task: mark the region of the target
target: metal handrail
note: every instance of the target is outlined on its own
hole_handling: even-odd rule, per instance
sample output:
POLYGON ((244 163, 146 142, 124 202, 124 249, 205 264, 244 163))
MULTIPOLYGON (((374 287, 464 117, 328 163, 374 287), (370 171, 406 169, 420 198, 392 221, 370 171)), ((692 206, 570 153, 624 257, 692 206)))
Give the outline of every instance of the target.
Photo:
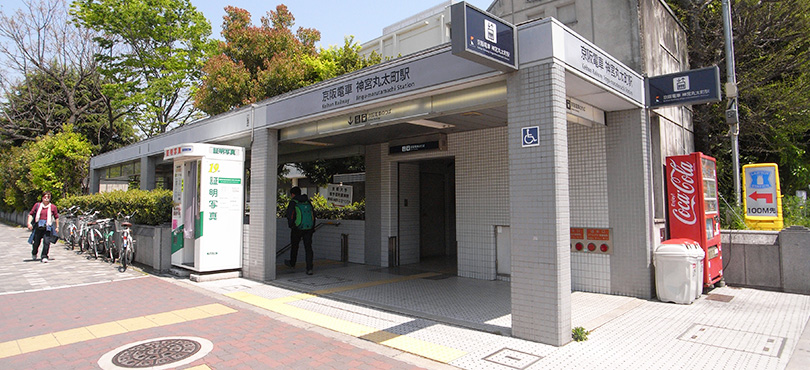
MULTIPOLYGON (((328 222, 323 222, 316 225, 313 229, 313 233, 319 229, 323 226, 327 225, 334 226, 339 226, 341 222, 336 222, 326 221, 328 222)), ((277 259, 279 257, 291 249, 291 245, 292 243, 290 242, 284 247, 278 251, 276 255, 277 259)))

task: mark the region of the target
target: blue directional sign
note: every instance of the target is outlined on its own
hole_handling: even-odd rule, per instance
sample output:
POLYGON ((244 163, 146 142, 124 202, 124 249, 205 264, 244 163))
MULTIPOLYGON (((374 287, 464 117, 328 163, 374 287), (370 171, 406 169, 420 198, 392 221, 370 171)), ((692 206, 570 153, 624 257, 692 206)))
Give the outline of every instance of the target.
POLYGON ((718 66, 714 66, 705 68, 647 78, 649 108, 655 108, 665 106, 695 104, 717 101, 721 100, 720 78, 718 66))
POLYGON ((539 126, 534 126, 530 127, 524 127, 521 129, 521 133, 522 147, 528 147, 539 146, 539 126))

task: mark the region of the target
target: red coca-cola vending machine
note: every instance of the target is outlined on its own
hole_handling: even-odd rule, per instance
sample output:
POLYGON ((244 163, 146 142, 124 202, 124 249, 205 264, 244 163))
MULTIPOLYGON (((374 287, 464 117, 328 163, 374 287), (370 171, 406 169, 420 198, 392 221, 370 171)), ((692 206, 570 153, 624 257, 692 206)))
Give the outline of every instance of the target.
POLYGON ((723 274, 722 252, 720 240, 719 208, 716 169, 716 160, 699 152, 695 152, 687 155, 671 156, 666 158, 666 162, 668 221, 670 238, 687 238, 698 242, 705 252, 704 265, 704 286, 710 286, 720 280, 723 274))

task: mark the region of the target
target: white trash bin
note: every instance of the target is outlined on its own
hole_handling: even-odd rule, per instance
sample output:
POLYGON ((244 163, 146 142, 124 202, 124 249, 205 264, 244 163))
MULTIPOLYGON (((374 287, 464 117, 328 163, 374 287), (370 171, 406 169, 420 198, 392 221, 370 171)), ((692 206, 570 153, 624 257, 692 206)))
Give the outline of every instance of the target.
POLYGON ((659 300, 666 302, 672 302, 680 304, 691 304, 702 292, 703 273, 702 262, 704 253, 698 242, 688 239, 671 239, 664 242, 656 248, 654 256, 656 291, 659 300))

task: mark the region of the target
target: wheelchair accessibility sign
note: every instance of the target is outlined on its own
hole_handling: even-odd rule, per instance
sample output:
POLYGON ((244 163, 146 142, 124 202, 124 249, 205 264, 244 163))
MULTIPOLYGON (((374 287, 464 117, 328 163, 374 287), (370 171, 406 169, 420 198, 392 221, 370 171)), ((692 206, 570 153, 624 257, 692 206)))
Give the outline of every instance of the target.
POLYGON ((522 142, 522 147, 528 147, 539 146, 539 126, 534 126, 530 127, 523 127, 521 132, 522 142))

